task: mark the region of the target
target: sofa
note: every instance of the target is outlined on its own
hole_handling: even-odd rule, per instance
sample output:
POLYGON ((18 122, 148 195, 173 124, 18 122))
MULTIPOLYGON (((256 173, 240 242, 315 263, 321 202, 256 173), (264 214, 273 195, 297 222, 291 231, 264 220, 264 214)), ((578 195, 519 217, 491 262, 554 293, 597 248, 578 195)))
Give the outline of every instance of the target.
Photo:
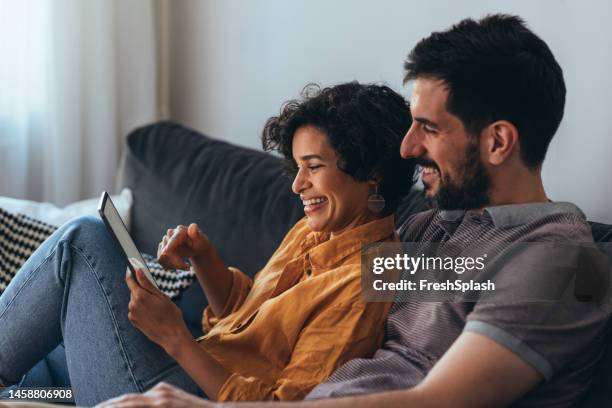
MULTIPOLYGON (((158 243, 168 227, 196 222, 208 236, 228 265, 236 266, 252 276, 262 267, 291 226, 304 215, 300 200, 291 190, 291 180, 283 175, 280 158, 274 155, 237 146, 210 138, 172 122, 161 122, 134 130, 128 136, 118 178, 117 191, 127 186, 134 193, 130 228, 135 242, 142 252, 155 254, 158 243)), ((598 366, 591 389, 581 406, 588 407, 612 406, 612 348, 609 347, 598 366)), ((197 282, 182 294, 179 304, 194 336, 201 334, 200 321, 206 301, 197 282)), ((426 208, 426 203, 421 192, 413 190, 402 201, 396 213, 396 226, 401 225, 409 216, 426 208)), ((612 226, 592 222, 592 229, 596 241, 612 242, 612 226)), ((54 355, 62 355, 59 349, 54 355)))

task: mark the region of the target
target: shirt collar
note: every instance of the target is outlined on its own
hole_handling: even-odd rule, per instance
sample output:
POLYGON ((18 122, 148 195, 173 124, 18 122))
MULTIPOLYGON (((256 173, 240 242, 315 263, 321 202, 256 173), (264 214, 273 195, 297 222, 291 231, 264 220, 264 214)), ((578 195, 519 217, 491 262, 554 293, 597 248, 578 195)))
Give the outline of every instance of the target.
POLYGON ((324 269, 331 267, 348 256, 360 250, 362 245, 383 240, 393 236, 395 231, 394 216, 391 215, 386 217, 372 221, 349 230, 331 239, 329 233, 317 232, 312 232, 307 235, 303 245, 307 253, 314 271, 320 268, 324 269))
POLYGON ((507 228, 525 224, 550 215, 559 214, 573 214, 585 220, 586 218, 583 212, 574 204, 567 202, 551 202, 547 203, 534 203, 507 205, 487 207, 483 210, 491 217, 496 228, 507 228))
POLYGON ((465 210, 441 210, 440 212, 440 216, 443 221, 453 222, 457 222, 461 220, 465 214, 465 210))
MULTIPOLYGON (((550 202, 548 203, 535 203, 515 204, 485 207, 482 213, 488 215, 492 220, 496 228, 507 228, 522 225, 550 215, 567 213, 576 215, 585 221, 585 214, 574 204, 567 202, 550 202)), ((458 222, 464 217, 466 210, 440 210, 440 216, 443 221, 452 222, 458 222)))

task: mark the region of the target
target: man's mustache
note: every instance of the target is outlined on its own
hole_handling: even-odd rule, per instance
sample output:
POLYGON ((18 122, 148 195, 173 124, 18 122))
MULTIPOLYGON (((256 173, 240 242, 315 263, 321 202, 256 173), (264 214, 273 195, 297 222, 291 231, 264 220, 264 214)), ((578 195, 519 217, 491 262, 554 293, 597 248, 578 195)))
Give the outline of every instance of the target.
POLYGON ((422 156, 414 159, 416 165, 422 167, 430 167, 435 169, 439 171, 439 169, 436 163, 432 160, 426 157, 422 156))

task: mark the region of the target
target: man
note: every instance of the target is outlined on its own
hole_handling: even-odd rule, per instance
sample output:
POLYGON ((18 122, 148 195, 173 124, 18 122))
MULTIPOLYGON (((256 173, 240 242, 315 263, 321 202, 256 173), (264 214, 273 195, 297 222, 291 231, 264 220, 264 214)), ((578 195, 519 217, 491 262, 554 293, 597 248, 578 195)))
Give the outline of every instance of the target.
MULTIPOLYGON (((401 156, 416 158, 423 169, 422 180, 428 197, 437 203, 437 209, 415 215, 402 230, 403 240, 467 244, 472 240, 481 239, 494 244, 505 242, 562 241, 593 242, 582 211, 570 203, 549 203, 541 178, 541 168, 548 146, 562 119, 565 100, 565 88, 562 71, 547 45, 526 27, 522 20, 514 16, 494 15, 478 21, 466 19, 445 32, 434 33, 417 44, 405 62, 406 80, 415 80, 410 105, 414 123, 402 141, 401 156)), ((517 406, 570 406, 579 402, 587 388, 607 330, 608 314, 592 304, 533 303, 518 301, 494 303, 396 302, 388 318, 385 345, 370 359, 354 359, 338 369, 328 381, 316 387, 304 402, 287 404, 293 407, 479 407, 504 406, 513 403, 517 406)), ((119 406, 151 402, 209 406, 209 402, 199 400, 163 383, 144 395, 124 397, 115 401, 119 406)), ((514 270, 530 270, 521 256, 510 259, 514 270)), ((264 402, 244 405, 265 408, 264 402)), ((521 278, 536 279, 528 274, 521 278)))

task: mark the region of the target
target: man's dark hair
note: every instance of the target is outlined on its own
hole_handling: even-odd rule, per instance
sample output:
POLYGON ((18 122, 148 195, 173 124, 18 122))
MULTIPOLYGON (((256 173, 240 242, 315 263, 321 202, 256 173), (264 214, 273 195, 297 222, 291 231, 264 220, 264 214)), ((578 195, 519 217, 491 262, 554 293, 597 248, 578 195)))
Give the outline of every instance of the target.
POLYGON ((447 111, 461 119, 467 131, 473 135, 479 135, 482 129, 496 120, 508 120, 518 129, 522 160, 529 168, 538 168, 544 160, 548 146, 559 125, 563 115, 566 91, 562 70, 546 43, 526 27, 524 21, 516 16, 497 14, 488 16, 478 21, 466 19, 443 32, 435 32, 418 43, 410 53, 404 65, 406 72, 404 82, 421 77, 442 80, 448 88, 447 111))
POLYGON ((306 86, 301 93, 301 98, 289 101, 284 104, 279 115, 268 119, 262 132, 262 145, 265 151, 276 150, 284 156, 287 172, 295 174, 297 168, 292 153, 292 141, 297 128, 308 125, 315 126, 325 133, 331 146, 339 156, 338 167, 357 181, 379 180, 379 193, 384 197, 386 202, 383 214, 390 214, 394 212, 402 196, 407 194, 414 182, 414 161, 402 159, 400 155, 400 144, 412 122, 408 105, 404 98, 385 85, 367 85, 351 82, 321 89, 318 85, 312 84, 306 86))

